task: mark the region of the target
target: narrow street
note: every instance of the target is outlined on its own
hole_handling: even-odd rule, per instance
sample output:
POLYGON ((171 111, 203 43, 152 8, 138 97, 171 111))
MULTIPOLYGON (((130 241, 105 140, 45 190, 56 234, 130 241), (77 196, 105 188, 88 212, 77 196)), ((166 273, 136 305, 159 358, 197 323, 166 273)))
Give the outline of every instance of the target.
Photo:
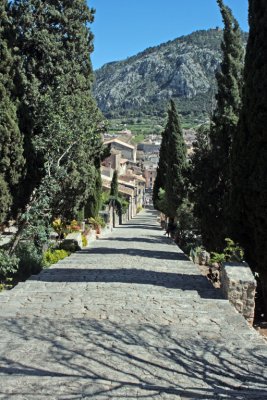
POLYGON ((161 230, 156 219, 156 212, 147 209, 126 224, 114 230, 111 235, 94 242, 86 249, 78 252, 11 290, 0 294, 0 399, 10 400, 147 399, 212 399, 267 399, 267 343, 259 336, 221 295, 219 289, 214 289, 198 269, 161 230))

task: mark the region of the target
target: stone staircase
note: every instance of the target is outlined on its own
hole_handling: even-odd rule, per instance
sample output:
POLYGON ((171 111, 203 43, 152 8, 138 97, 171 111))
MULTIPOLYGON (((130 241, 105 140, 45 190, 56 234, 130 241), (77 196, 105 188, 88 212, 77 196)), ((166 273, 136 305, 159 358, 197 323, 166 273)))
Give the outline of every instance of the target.
POLYGON ((89 248, 74 254, 9 291, 0 294, 0 399, 12 400, 77 399, 171 399, 267 399, 267 344, 245 320, 200 273, 196 266, 163 234, 156 221, 156 212, 146 210, 128 223, 115 230, 110 236, 94 242, 89 248))

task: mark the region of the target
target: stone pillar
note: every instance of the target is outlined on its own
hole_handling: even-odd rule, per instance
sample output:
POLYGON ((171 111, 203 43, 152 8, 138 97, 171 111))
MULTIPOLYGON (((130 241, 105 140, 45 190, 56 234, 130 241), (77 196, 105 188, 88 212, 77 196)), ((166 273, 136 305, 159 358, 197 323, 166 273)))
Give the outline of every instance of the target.
POLYGON ((224 294, 229 300, 231 304, 235 307, 237 311, 243 315, 250 325, 253 324, 255 304, 256 281, 248 264, 244 262, 244 263, 227 262, 222 264, 221 273, 221 288, 224 294))

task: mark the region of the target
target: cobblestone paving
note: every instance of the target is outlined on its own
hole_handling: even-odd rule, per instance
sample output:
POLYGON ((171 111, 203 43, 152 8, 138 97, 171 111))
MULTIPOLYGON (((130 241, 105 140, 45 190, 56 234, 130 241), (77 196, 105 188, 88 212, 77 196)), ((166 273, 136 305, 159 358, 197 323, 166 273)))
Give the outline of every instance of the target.
POLYGON ((220 295, 199 272, 198 270, 169 239, 164 236, 157 223, 155 211, 146 210, 126 225, 116 229, 110 236, 97 241, 89 248, 75 254, 13 289, 0 295, 0 399, 12 400, 145 399, 177 400, 182 399, 267 399, 267 344, 220 295))

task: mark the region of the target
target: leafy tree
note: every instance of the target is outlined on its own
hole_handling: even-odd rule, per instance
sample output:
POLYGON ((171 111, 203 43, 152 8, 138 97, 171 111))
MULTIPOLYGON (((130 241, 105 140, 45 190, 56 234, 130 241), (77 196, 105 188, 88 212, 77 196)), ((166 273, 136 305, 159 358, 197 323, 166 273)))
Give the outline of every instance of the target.
POLYGON ((102 117, 91 94, 91 88, 93 76, 91 63, 89 55, 93 48, 92 43, 93 38, 88 25, 93 21, 93 11, 89 9, 84 0, 43 2, 35 0, 15 0, 12 7, 14 22, 16 26, 16 39, 21 59, 20 124, 25 136, 25 150, 27 165, 27 174, 23 185, 25 189, 20 203, 26 210, 21 216, 20 227, 15 244, 25 226, 41 231, 35 227, 42 223, 44 235, 53 215, 59 215, 69 218, 83 208, 94 189, 96 174, 95 163, 102 151, 99 128, 102 117))
POLYGON ((15 74, 14 69, 15 61, 11 49, 12 43, 10 37, 10 18, 7 13, 8 9, 7 1, 0 0, 0 5, 0 169, 1 179, 0 222, 7 218, 12 204, 12 198, 22 174, 24 165, 23 150, 23 139, 18 126, 17 112, 15 96, 14 78, 15 74))
MULTIPOLYGON (((93 21, 93 10, 89 9, 84 0, 77 0, 70 2, 55 1, 51 2, 41 2, 37 0, 15 0, 12 8, 14 22, 16 26, 17 44, 22 61, 21 66, 21 74, 23 78, 21 84, 21 97, 20 118, 21 128, 25 136, 25 151, 27 163, 27 175, 23 186, 27 189, 22 200, 23 205, 27 204, 32 192, 39 184, 44 175, 45 153, 36 145, 36 141, 47 138, 47 121, 48 113, 50 118, 59 125, 62 118, 66 131, 75 132, 76 140, 74 146, 76 154, 69 169, 68 178, 61 192, 66 191, 73 201, 71 205, 72 209, 80 207, 81 197, 87 197, 87 193, 83 196, 84 190, 91 186, 94 160, 98 155, 100 147, 100 139, 97 133, 97 123, 102 120, 91 94, 93 76, 91 63, 89 55, 93 48, 92 41, 93 37, 88 24, 93 21), (78 138, 87 134, 87 141, 78 138), (95 146, 95 154, 90 150, 95 146), (48 112, 44 109, 48 105, 48 112)), ((70 204, 66 200, 64 205, 70 204)))
POLYGON ((250 30, 245 61, 243 103, 240 121, 235 139, 233 143, 232 160, 232 181, 233 187, 231 200, 234 237, 245 249, 246 257, 252 268, 258 271, 263 293, 265 309, 267 313, 267 255, 266 251, 267 233, 267 154, 266 137, 267 115, 266 103, 267 99, 267 44, 266 40, 267 22, 267 3, 263 0, 249 0, 249 18, 250 30))
POLYGON ((118 198, 118 173, 116 169, 113 174, 111 185, 110 196, 114 197, 115 199, 118 198))
POLYGON ((237 21, 233 16, 229 7, 225 6, 222 0, 216 0, 219 5, 225 26, 223 35, 222 48, 223 58, 220 71, 216 75, 218 86, 218 92, 216 96, 217 105, 212 117, 210 132, 210 151, 209 156, 205 155, 207 166, 204 167, 203 174, 208 173, 208 176, 204 177, 202 182, 205 186, 201 190, 204 197, 199 198, 199 204, 197 208, 202 209, 201 226, 205 245, 210 249, 219 250, 223 248, 225 238, 229 233, 229 203, 230 181, 230 156, 232 141, 236 131, 241 105, 241 98, 243 71, 243 64, 244 52, 241 32, 237 21))
POLYGON ((168 216, 172 220, 175 218, 178 207, 182 204, 183 200, 186 196, 186 188, 185 179, 187 167, 186 146, 184 141, 183 134, 179 118, 174 101, 171 99, 168 114, 168 121, 165 129, 165 133, 168 138, 167 157, 167 166, 165 178, 166 182, 164 186, 166 194, 166 199, 168 206, 168 216))

